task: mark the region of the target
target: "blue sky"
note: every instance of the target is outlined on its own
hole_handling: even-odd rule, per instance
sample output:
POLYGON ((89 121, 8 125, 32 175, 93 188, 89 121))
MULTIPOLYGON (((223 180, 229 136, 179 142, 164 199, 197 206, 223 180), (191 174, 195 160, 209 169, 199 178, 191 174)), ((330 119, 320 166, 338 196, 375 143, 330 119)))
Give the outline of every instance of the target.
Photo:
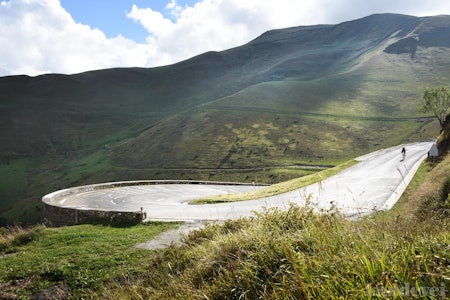
POLYGON ((295 0, 0 0, 0 76, 25 74, 32 76, 47 73, 57 73, 70 74, 99 69, 119 67, 153 67, 171 64, 208 51, 219 51, 245 44, 268 30, 296 26, 323 24, 335 24, 360 18, 376 13, 397 13, 418 16, 426 16, 442 14, 450 15, 450 1, 446 0, 295 0))
MULTIPOLYGON (((131 10, 133 4, 141 8, 150 8, 163 14, 168 18, 174 20, 170 14, 170 10, 166 8, 169 1, 163 0, 61 0, 61 6, 72 15, 73 19, 77 22, 90 25, 92 27, 101 29, 105 33, 107 37, 112 38, 120 34, 125 37, 135 40, 137 42, 143 43, 148 35, 148 32, 141 26, 126 16, 131 10)), ((193 0, 178 0, 177 4, 182 7, 189 6, 193 6, 197 1, 193 0)))

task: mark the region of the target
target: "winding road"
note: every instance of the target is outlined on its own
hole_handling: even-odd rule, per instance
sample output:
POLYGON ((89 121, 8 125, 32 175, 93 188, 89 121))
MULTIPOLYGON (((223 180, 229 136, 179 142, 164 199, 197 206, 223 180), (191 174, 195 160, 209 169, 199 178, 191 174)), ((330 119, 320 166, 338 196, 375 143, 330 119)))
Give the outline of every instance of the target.
POLYGON ((289 208, 291 202, 300 205, 311 205, 319 210, 327 210, 334 207, 338 209, 343 215, 351 218, 366 215, 376 211, 389 209, 396 203, 433 144, 432 141, 412 144, 402 145, 379 151, 357 158, 358 163, 338 174, 315 184, 286 193, 265 198, 239 202, 196 205, 189 205, 189 201, 212 195, 243 192, 262 187, 247 185, 160 184, 142 185, 116 187, 105 189, 96 189, 69 194, 56 192, 44 197, 45 202, 58 206, 82 209, 128 211, 138 211, 142 209, 147 212, 147 221, 184 221, 188 222, 236 219, 241 217, 254 215, 254 211, 261 211, 265 208, 277 207, 283 209, 289 208), (404 146, 406 150, 406 156, 403 161, 401 151, 404 146))

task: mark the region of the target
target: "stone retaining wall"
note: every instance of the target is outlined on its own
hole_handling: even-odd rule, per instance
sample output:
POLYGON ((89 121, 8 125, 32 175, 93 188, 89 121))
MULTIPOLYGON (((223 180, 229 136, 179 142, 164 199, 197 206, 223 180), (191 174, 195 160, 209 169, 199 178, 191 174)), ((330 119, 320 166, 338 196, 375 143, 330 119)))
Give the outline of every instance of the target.
POLYGON ((132 186, 158 184, 192 184, 237 185, 248 185, 248 183, 222 182, 206 181, 170 180, 145 180, 143 181, 126 181, 105 183, 88 185, 59 190, 44 196, 42 200, 44 204, 43 211, 43 221, 45 225, 54 227, 75 225, 80 224, 106 224, 116 226, 122 226, 138 224, 146 218, 146 213, 142 211, 134 212, 113 211, 91 210, 71 208, 58 205, 58 200, 68 195, 96 190, 127 186, 132 186))
POLYGON ((82 224, 100 224, 116 226, 128 226, 135 225, 142 222, 145 218, 145 212, 128 212, 112 211, 90 210, 85 210, 51 205, 44 203, 43 211, 44 225, 52 227, 68 226, 82 224))

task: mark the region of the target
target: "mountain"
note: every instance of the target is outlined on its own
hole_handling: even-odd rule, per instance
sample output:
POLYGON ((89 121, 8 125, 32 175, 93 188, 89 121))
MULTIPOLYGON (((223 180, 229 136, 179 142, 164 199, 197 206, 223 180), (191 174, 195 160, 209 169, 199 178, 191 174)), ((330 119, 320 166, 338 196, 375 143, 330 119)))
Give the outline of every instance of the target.
POLYGON ((431 138, 439 133, 435 123, 418 112, 423 91, 426 87, 448 85, 450 77, 450 16, 419 17, 391 14, 379 14, 335 25, 302 26, 269 31, 246 44, 226 51, 205 53, 173 65, 155 68, 124 68, 101 70, 71 75, 51 74, 34 77, 11 76, 0 78, 0 180, 0 224, 15 221, 35 221, 39 218, 40 199, 45 193, 75 185, 114 180, 149 179, 194 179, 277 182, 309 172, 297 165, 331 165, 370 151, 400 143, 431 138))

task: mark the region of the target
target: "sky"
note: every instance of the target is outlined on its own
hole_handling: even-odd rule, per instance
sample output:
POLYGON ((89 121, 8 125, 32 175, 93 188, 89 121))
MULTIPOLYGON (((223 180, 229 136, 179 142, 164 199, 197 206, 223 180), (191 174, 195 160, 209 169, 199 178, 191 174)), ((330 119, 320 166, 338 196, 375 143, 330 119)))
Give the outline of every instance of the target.
POLYGON ((360 18, 376 13, 397 13, 418 16, 428 16, 444 14, 450 15, 450 1, 444 0, 245 0, 0 0, 0 76, 17 75, 25 75, 34 76, 46 73, 56 73, 71 74, 100 69, 119 67, 154 67, 175 63, 208 51, 219 51, 242 45, 248 42, 268 30, 296 26, 323 24, 335 24, 360 18))

